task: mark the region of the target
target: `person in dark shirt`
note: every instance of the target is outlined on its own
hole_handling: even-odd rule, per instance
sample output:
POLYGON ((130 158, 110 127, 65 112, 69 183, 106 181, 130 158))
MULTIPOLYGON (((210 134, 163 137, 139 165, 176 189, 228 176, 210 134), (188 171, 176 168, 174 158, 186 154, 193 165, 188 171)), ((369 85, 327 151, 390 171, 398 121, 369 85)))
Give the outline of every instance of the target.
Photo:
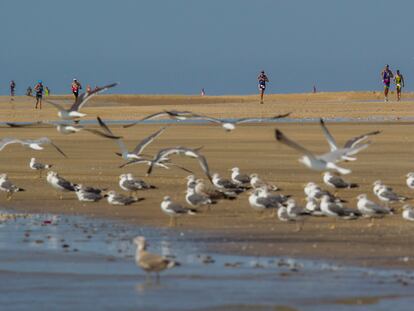
POLYGON ((36 94, 36 100, 35 109, 42 109, 42 100, 44 89, 44 87, 41 80, 40 79, 34 88, 34 90, 36 94))
POLYGON ((389 64, 388 66, 387 64, 381 73, 382 80, 384 85, 384 101, 387 102, 388 102, 388 94, 390 86, 391 80, 394 76, 392 72, 389 68, 389 64))
POLYGON ((10 96, 13 97, 15 96, 15 89, 16 85, 14 81, 15 80, 11 80, 10 85, 10 96))
POLYGON ((264 94, 266 87, 266 82, 269 82, 269 80, 266 74, 265 75, 265 71, 261 71, 261 72, 257 79, 258 79, 258 86, 260 94, 260 103, 263 104, 263 100, 264 94))
POLYGON ((75 101, 78 97, 80 89, 82 89, 82 87, 79 81, 78 82, 76 78, 74 78, 71 87, 73 95, 75 96, 75 101))

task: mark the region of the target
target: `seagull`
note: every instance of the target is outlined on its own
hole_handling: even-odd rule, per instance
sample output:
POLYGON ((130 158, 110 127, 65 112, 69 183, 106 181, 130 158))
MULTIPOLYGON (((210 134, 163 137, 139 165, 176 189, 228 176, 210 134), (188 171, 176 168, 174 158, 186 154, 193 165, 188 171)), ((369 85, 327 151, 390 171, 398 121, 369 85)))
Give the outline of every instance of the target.
MULTIPOLYGON (((75 189, 76 184, 74 184, 59 176, 57 172, 51 171, 49 171, 47 175, 47 181, 51 186, 57 190, 64 192, 72 192, 76 191, 76 187, 75 189)), ((60 199, 63 199, 62 195, 60 195, 60 199)))
POLYGON ((196 177, 193 175, 189 175, 186 177, 187 181, 187 188, 190 188, 195 189, 196 183, 196 177))
POLYGON ((403 219, 405 219, 409 221, 414 221, 414 208, 410 205, 406 204, 403 206, 403 210, 402 215, 403 219))
MULTIPOLYGON (((349 153, 346 155, 342 156, 342 160, 349 161, 355 161, 356 159, 357 158, 349 157, 349 155, 353 155, 366 148, 359 149, 357 148, 359 143, 365 140, 370 136, 375 135, 377 135, 381 133, 381 131, 375 131, 371 132, 358 136, 352 138, 345 142, 344 147, 340 148, 331 134, 327 128, 322 118, 320 120, 320 124, 322 128, 322 130, 329 144, 331 152, 342 149, 352 149, 357 152, 349 153)), ((368 145, 365 146, 368 147, 368 145)))
POLYGON ((36 158, 31 158, 29 165, 29 166, 31 169, 39 171, 39 178, 43 177, 42 176, 42 171, 50 168, 54 165, 50 164, 44 164, 36 161, 36 158))
POLYGON ((358 201, 357 204, 358 211, 359 210, 363 216, 368 217, 381 217, 388 214, 393 214, 392 210, 390 208, 381 206, 368 199, 366 194, 361 194, 357 196, 358 201))
POLYGON ((385 185, 380 181, 376 181, 375 183, 374 181, 374 186, 373 190, 376 195, 381 201, 386 202, 388 208, 388 203, 403 202, 409 199, 408 198, 403 196, 399 195, 393 191, 393 189, 385 185))
POLYGON ((315 198, 311 197, 306 197, 306 204, 305 209, 311 213, 312 213, 313 216, 325 216, 322 212, 320 208, 320 205, 315 198))
POLYGON ((159 255, 147 252, 147 247, 148 245, 145 238, 142 236, 138 236, 132 241, 137 247, 135 255, 135 261, 138 267, 142 269, 148 274, 152 272, 156 272, 156 278, 159 279, 159 272, 164 270, 174 268, 172 267, 180 266, 180 263, 159 255))
POLYGON ((39 121, 25 124, 11 123, 5 123, 9 126, 15 128, 28 127, 32 127, 45 125, 49 125, 55 127, 58 132, 65 135, 73 134, 77 133, 81 131, 86 131, 97 135, 103 137, 112 139, 116 139, 123 138, 120 136, 115 136, 92 128, 88 128, 82 125, 74 123, 68 124, 55 124, 54 122, 46 121, 39 121))
POLYGON ((197 194, 209 197, 212 201, 222 199, 233 200, 237 198, 237 194, 234 192, 230 190, 230 191, 215 189, 207 188, 207 187, 202 179, 198 179, 195 181, 195 185, 194 187, 195 191, 197 194))
POLYGON ((232 181, 239 186, 245 186, 245 184, 250 184, 250 179, 249 175, 243 174, 240 173, 240 169, 237 167, 235 167, 230 170, 232 171, 231 178, 232 181))
POLYGON ((190 209, 182 207, 180 204, 172 202, 171 198, 169 196, 165 196, 162 202, 161 203, 161 210, 170 217, 170 221, 169 226, 176 226, 177 222, 175 217, 186 214, 190 215, 194 215, 198 212, 194 209, 190 209))
POLYGON ((354 219, 361 215, 359 211, 344 207, 341 203, 337 202, 332 202, 329 196, 327 195, 323 195, 321 201, 320 208, 323 214, 329 217, 339 217, 345 219, 354 219))
MULTIPOLYGON (((150 144, 159 136, 163 133, 166 128, 167 127, 163 127, 140 141, 132 151, 128 151, 128 150, 124 142, 121 138, 117 139, 117 143, 120 149, 121 153, 115 153, 119 156, 126 160, 131 160, 135 159, 139 160, 142 159, 146 159, 141 155, 144 149, 150 144)), ((101 127, 105 133, 111 136, 115 136, 110 129, 100 117, 97 117, 98 122, 101 127)))
POLYGON ((100 189, 90 187, 86 187, 81 184, 77 184, 79 185, 75 185, 75 192, 77 196, 79 201, 86 202, 96 202, 100 200, 104 197, 103 195, 103 191, 100 189))
POLYGON ((251 186, 255 189, 265 187, 270 191, 276 191, 281 189, 276 186, 277 185, 270 184, 264 181, 259 178, 258 174, 254 173, 249 176, 250 178, 250 182, 251 186))
POLYGON ((222 191, 229 191, 237 193, 237 194, 242 192, 246 189, 240 187, 239 185, 227 179, 221 178, 219 174, 218 173, 214 173, 212 177, 212 182, 215 187, 222 191))
POLYGON ((289 221, 295 221, 298 225, 296 232, 297 231, 298 232, 302 230, 304 224, 304 220, 306 216, 310 216, 311 214, 309 211, 304 208, 300 207, 293 198, 289 198, 286 202, 287 206, 286 207, 287 211, 287 215, 289 219, 289 221))
POLYGON ((236 124, 249 123, 258 123, 272 121, 278 119, 284 118, 290 115, 290 111, 289 113, 277 115, 269 118, 243 118, 232 120, 233 121, 227 120, 223 120, 206 116, 201 115, 197 116, 198 119, 202 119, 211 122, 216 123, 221 125, 225 131, 229 132, 234 130, 236 128, 236 124))
POLYGON ((323 180, 325 184, 331 187, 338 189, 347 188, 347 189, 354 188, 358 187, 358 184, 354 183, 350 183, 346 182, 337 174, 329 172, 325 172, 323 175, 323 180))
POLYGON ((203 171, 209 180, 212 181, 212 179, 207 161, 205 157, 198 152, 202 147, 194 149, 186 147, 174 147, 168 148, 161 149, 158 153, 153 159, 147 171, 147 176, 150 175, 154 167, 158 164, 162 164, 166 161, 168 161, 168 157, 175 154, 182 155, 188 157, 197 159, 203 171))
POLYGON ((208 196, 197 194, 194 188, 187 188, 186 195, 185 199, 188 204, 193 207, 197 207, 205 205, 209 208, 211 204, 213 204, 216 202, 213 202, 208 196))
POLYGON ((62 105, 56 103, 49 100, 43 100, 47 103, 52 105, 59 110, 58 115, 61 119, 66 120, 72 120, 81 118, 87 115, 78 111, 85 105, 88 100, 97 94, 106 90, 110 88, 114 87, 119 83, 111 83, 113 84, 106 85, 102 87, 96 87, 93 91, 83 93, 78 96, 76 100, 69 109, 65 109, 62 105))
POLYGON ((109 204, 114 205, 123 205, 121 206, 129 205, 136 202, 143 200, 136 197, 132 196, 126 196, 121 194, 117 194, 115 191, 109 191, 107 194, 107 200, 109 204))
POLYGON ((271 197, 267 197, 263 196, 262 190, 261 188, 253 190, 253 191, 248 198, 248 202, 252 208, 260 213, 268 209, 273 209, 273 210, 281 207, 281 201, 276 200, 271 197))
POLYGON ((4 149, 6 146, 11 144, 18 143, 31 149, 36 150, 42 150, 45 148, 41 146, 44 145, 49 144, 51 145, 61 154, 65 157, 67 157, 65 153, 55 144, 52 141, 52 140, 47 137, 42 137, 38 139, 34 140, 29 139, 23 140, 14 138, 10 138, 6 137, 8 138, 3 138, 0 142, 0 151, 4 149))
POLYGON ((414 172, 411 172, 406 175, 407 178, 406 181, 407 186, 411 189, 414 189, 414 172))
POLYGON ((165 116, 169 117, 170 119, 185 120, 189 118, 199 117, 199 115, 192 113, 194 112, 188 111, 180 111, 170 110, 166 110, 161 112, 160 112, 149 115, 145 117, 139 121, 129 124, 122 126, 125 128, 131 127, 139 123, 140 122, 153 119, 160 117, 165 116))
POLYGON ((340 167, 335 164, 338 160, 340 158, 348 153, 350 149, 339 149, 323 155, 318 157, 300 145, 287 138, 282 132, 277 129, 275 131, 276 140, 299 152, 304 154, 302 158, 299 159, 299 161, 309 168, 313 170, 322 171, 330 170, 334 170, 342 174, 347 174, 351 173, 351 170, 340 167))
POLYGON ((335 196, 328 191, 321 188, 316 184, 312 182, 310 182, 306 184, 304 188, 304 191, 307 197, 313 198, 316 199, 321 199, 323 195, 327 195, 330 197, 331 201, 342 202, 347 202, 345 201, 340 199, 335 196))
POLYGON ((135 179, 130 173, 128 174, 121 174, 119 177, 119 185, 122 190, 136 193, 138 190, 155 189, 156 187, 151 185, 140 179, 135 179))
POLYGON ((0 190, 6 192, 6 198, 7 200, 11 200, 14 193, 16 192, 20 192, 25 191, 25 189, 15 186, 8 178, 7 174, 3 173, 4 174, 0 174, 0 190))

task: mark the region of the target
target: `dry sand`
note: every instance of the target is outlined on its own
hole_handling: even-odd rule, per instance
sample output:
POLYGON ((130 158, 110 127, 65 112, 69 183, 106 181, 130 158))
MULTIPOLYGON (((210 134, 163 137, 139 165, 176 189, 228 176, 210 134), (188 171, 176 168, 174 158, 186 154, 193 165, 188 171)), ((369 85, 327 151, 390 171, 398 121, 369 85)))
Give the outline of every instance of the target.
MULTIPOLYGON (((206 232, 208 246, 221 251, 260 255, 283 255, 341 260, 363 265, 414 267, 414 224, 403 220, 400 214, 376 221, 373 227, 368 226, 369 220, 337 221, 335 230, 331 230, 332 219, 314 218, 307 221, 301 233, 294 232, 295 225, 282 223, 273 218, 259 219, 248 204, 246 193, 237 200, 230 202, 219 202, 210 212, 180 219, 179 230, 197 229, 206 232)), ((14 195, 12 202, 1 199, 1 206, 20 211, 66 213, 119 219, 140 225, 165 227, 169 220, 161 211, 159 205, 164 195, 170 195, 177 202, 184 203, 185 172, 173 169, 169 171, 156 169, 152 176, 144 179, 160 188, 140 193, 146 200, 128 207, 112 207, 105 201, 87 204, 78 202, 73 193, 67 193, 62 201, 56 199, 55 191, 27 166, 32 155, 43 162, 50 162, 61 175, 74 182, 119 190, 118 175, 129 171, 139 178, 144 176, 146 167, 141 166, 119 169, 122 160, 113 154, 118 150, 114 142, 86 133, 64 136, 49 127, 16 129, 2 128, 2 137, 34 138, 48 135, 70 156, 67 160, 48 146, 44 152, 35 152, 14 144, 0 152, 0 171, 8 173, 11 180, 28 191, 14 195)), ((314 123, 279 123, 281 124, 240 125, 233 133, 225 133, 219 126, 210 124, 190 125, 181 124, 171 125, 144 153, 151 154, 164 147, 180 145, 195 147, 202 145, 212 171, 228 176, 230 167, 237 166, 247 173, 255 172, 265 179, 274 182, 283 189, 282 193, 293 195, 298 201, 303 202, 303 184, 311 180, 322 184, 321 174, 309 170, 298 162, 299 154, 274 141, 274 130, 277 126, 290 137, 302 143, 316 153, 326 152, 328 148, 319 126, 314 123)), ((368 117, 374 115, 386 117, 414 117, 414 101, 388 104, 373 102, 380 93, 328 93, 330 94, 270 95, 265 104, 260 106, 254 96, 220 97, 140 96, 125 95, 121 96, 110 95, 100 97, 84 109, 91 119, 97 114, 108 119, 131 119, 166 108, 183 109, 222 117, 267 116, 282 112, 292 111, 292 118, 319 117, 368 117)), ((349 200, 349 207, 356 207, 355 196, 365 192, 373 199, 371 183, 377 179, 381 179, 402 194, 413 197, 413 193, 405 186, 405 173, 414 170, 412 161, 414 145, 413 125, 407 122, 396 121, 380 123, 331 123, 327 125, 340 143, 348 138, 369 131, 380 129, 384 133, 372 138, 372 146, 359 154, 357 162, 344 164, 354 172, 346 178, 361 185, 359 189, 338 191, 340 196, 349 200)), ((56 110, 48 105, 40 112, 33 111, 27 98, 17 98, 12 108, 8 98, 2 97, 1 121, 30 121, 33 115, 42 120, 56 119, 56 110)), ((137 140, 158 129, 161 125, 139 125, 128 130, 115 125, 114 132, 123 136, 128 146, 134 146, 137 140)), ((202 178, 202 172, 194 160, 175 157, 176 162, 184 164, 202 178)))

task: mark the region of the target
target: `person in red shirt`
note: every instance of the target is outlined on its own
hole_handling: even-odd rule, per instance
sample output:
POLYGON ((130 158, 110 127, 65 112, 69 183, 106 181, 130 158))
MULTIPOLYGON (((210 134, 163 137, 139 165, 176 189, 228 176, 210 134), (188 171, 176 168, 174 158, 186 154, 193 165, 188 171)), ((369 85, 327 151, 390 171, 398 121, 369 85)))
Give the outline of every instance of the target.
POLYGON ((82 87, 79 81, 78 82, 76 78, 74 78, 71 86, 73 95, 75 96, 75 101, 78 97, 80 89, 82 89, 82 87))

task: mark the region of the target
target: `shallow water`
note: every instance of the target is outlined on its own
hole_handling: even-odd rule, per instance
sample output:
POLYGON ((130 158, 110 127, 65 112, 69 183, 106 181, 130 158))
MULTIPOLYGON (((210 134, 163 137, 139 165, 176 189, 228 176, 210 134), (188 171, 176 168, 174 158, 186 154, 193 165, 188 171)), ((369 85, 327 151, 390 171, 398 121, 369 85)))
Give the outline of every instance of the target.
POLYGON ((144 228, 118 223, 80 217, 41 215, 31 215, 30 217, 0 222, 0 310, 224 310, 371 310, 411 310, 414 303, 414 272, 399 270, 387 270, 346 267, 321 261, 302 261, 285 258, 259 258, 243 256, 232 256, 204 253, 203 236, 190 231, 182 232, 144 228), (154 279, 146 279, 145 274, 135 266, 133 255, 135 250, 130 240, 137 235, 145 235, 149 241, 151 251, 175 257, 183 266, 164 272, 159 283, 154 279), (206 256, 211 256, 214 262, 207 263, 206 256))

